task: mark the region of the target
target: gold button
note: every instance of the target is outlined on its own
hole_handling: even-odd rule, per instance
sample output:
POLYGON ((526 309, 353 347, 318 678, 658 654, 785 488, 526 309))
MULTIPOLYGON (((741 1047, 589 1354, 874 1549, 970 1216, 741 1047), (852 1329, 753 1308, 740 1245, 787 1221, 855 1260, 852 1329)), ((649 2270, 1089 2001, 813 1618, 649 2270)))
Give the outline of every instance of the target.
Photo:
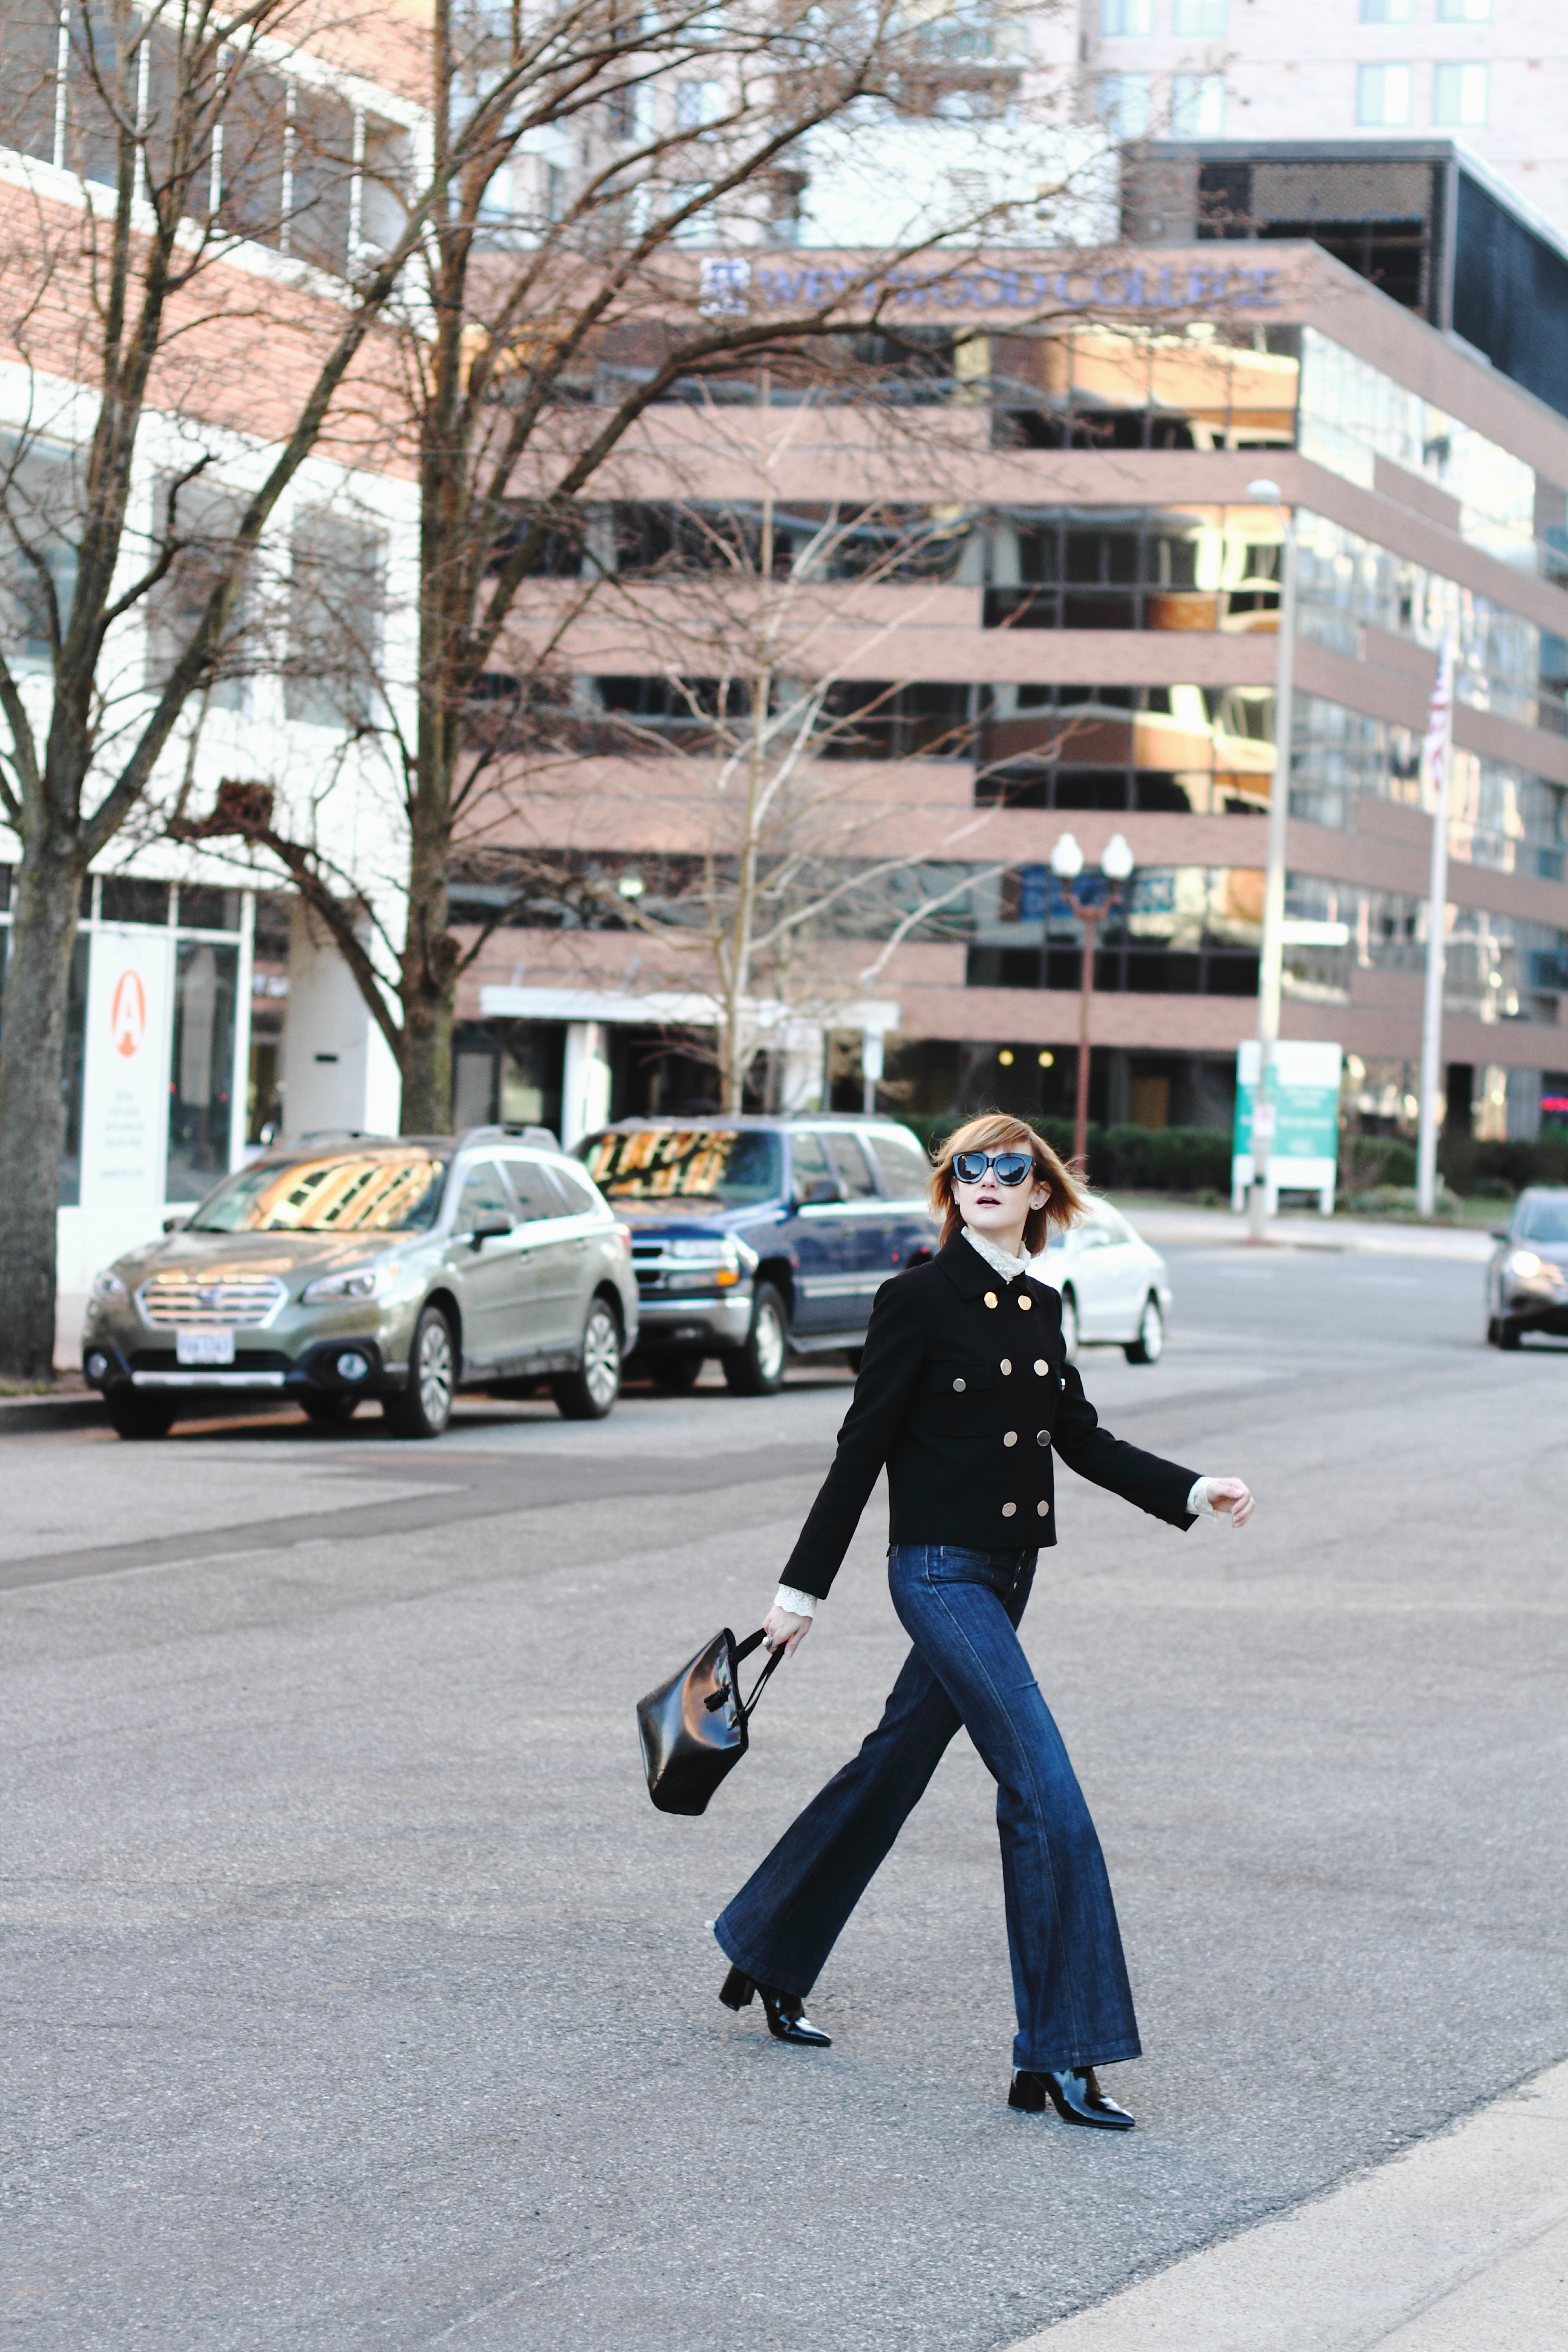
POLYGON ((1037 1505, 1037 1515, 1042 1517, 1048 1515, 1050 1507, 1048 1501, 1041 1500, 1037 1505))
POLYGON ((965 1391, 966 1383, 963 1377, 954 1379, 952 1384, 953 1391, 962 1392, 965 1391))
POLYGON ((1037 1444, 1043 1448, 1048 1448, 1052 1442, 1051 1432, 1041 1429, 1037 1434, 1037 1444))
POLYGON ((1017 1433, 1010 1430, 1005 1433, 1003 1439, 1004 1446, 1010 1448, 1018 1443, 1017 1433))
POLYGON ((1005 1358, 1000 1362, 1000 1370, 1005 1375, 1010 1375, 1013 1369, 1011 1360, 1005 1358))
POLYGON ((1035 1360, 1034 1370, 1037 1376, 1045 1376, 1048 1370, 1048 1365, 1046 1360, 1035 1360))
POLYGON ((1002 1506, 1002 1516, 1010 1517, 1016 1514, 1017 1507, 1016 1502, 1008 1501, 1002 1506))
POLYGON ((988 1308, 995 1308, 999 1303, 997 1296, 994 1291, 989 1291, 984 1294, 984 1303, 988 1308))
POLYGON ((1021 1293, 1018 1301, 1021 1308, 1026 1311, 1030 1308, 1032 1302, 1027 1293, 1021 1293))

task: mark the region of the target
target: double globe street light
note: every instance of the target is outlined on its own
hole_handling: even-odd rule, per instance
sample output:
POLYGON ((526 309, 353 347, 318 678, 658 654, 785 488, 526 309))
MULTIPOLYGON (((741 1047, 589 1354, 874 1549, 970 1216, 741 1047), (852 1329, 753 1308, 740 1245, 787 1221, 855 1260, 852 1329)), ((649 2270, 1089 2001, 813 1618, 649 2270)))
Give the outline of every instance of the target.
POLYGON ((1082 896, 1077 886, 1085 870, 1085 856, 1071 832, 1062 834, 1055 845, 1049 861, 1052 872, 1061 885, 1073 913, 1084 928, 1081 964, 1079 1031, 1076 1092, 1074 1156, 1081 1170, 1087 1163, 1087 1152, 1091 1010, 1093 994, 1096 927, 1121 904, 1123 887, 1134 871, 1135 858, 1123 835, 1116 833, 1104 848, 1098 869, 1107 887, 1089 898, 1082 896))

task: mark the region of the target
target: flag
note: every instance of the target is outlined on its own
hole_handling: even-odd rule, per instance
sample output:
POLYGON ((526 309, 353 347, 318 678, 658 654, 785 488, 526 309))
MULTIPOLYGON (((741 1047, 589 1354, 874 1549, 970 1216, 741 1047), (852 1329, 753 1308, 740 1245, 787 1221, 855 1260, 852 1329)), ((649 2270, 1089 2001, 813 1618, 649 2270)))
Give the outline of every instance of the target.
POLYGON ((1445 635, 1429 706, 1428 724, 1423 750, 1434 807, 1441 805, 1447 782, 1447 771, 1450 736, 1454 684, 1455 649, 1452 631, 1445 635))

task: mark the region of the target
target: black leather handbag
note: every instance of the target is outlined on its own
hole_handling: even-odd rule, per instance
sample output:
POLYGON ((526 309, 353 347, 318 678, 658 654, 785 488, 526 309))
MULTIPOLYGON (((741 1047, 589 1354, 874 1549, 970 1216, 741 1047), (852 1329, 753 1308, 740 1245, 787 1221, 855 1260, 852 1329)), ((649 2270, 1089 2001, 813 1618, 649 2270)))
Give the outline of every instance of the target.
POLYGON ((636 1707, 649 1796, 658 1810, 682 1815, 701 1815, 723 1779, 748 1751, 749 1722, 763 1686, 784 1655, 783 1645, 772 1652, 747 1700, 740 1696, 740 1664, 765 1640, 762 1628, 739 1643, 726 1627, 668 1683, 646 1696, 636 1707))

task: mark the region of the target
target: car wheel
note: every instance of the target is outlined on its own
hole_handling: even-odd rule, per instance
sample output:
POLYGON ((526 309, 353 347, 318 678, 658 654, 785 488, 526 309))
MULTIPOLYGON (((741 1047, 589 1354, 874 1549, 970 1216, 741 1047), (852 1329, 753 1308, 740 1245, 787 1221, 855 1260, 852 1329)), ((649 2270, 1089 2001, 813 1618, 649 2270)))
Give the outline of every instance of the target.
POLYGON ((177 1415, 173 1401, 141 1394, 132 1390, 119 1390, 105 1400, 110 1423, 119 1438, 132 1442, 163 1439, 168 1435, 177 1415))
POLYGON ((1152 1292, 1146 1299, 1139 1325, 1137 1339, 1125 1346, 1124 1352, 1128 1363, 1137 1365, 1152 1365, 1158 1362, 1163 1351, 1164 1331, 1163 1314, 1158 1299, 1152 1292))
POLYGON ((1064 1349, 1064 1360, 1070 1363, 1075 1360, 1079 1347, 1079 1315, 1075 1295, 1068 1287, 1061 1294, 1061 1324, 1064 1349))
POLYGON ((787 1317, 783 1299, 772 1286, 763 1282, 755 1287, 750 1331, 743 1349, 723 1358, 724 1377, 731 1392, 750 1397, 775 1393, 783 1384, 787 1362, 788 1342, 787 1317))
POLYGON ((438 1438, 449 1423, 457 1381, 457 1358, 451 1326, 441 1307, 427 1305, 418 1318, 410 1352, 408 1382, 405 1390, 386 1398, 384 1406, 384 1418, 395 1436, 417 1439, 438 1438))
POLYGON ((668 1393, 684 1393, 693 1389, 700 1380, 705 1360, 700 1352, 689 1350, 670 1350, 650 1358, 648 1363, 648 1375, 654 1388, 668 1393))
POLYGON ((309 1395, 299 1400, 306 1414, 313 1423, 326 1426, 342 1426, 353 1417, 361 1399, 353 1395, 309 1395))
POLYGON ((1519 1326, 1505 1318, 1499 1319, 1497 1345, 1504 1350, 1516 1351, 1521 1349, 1522 1333, 1519 1326))
POLYGON ((552 1381, 552 1391, 562 1417, 577 1420, 596 1420, 607 1416, 614 1407, 620 1391, 622 1357, 620 1330, 611 1308, 603 1299, 596 1299, 590 1307, 582 1344, 582 1360, 579 1370, 552 1381))

